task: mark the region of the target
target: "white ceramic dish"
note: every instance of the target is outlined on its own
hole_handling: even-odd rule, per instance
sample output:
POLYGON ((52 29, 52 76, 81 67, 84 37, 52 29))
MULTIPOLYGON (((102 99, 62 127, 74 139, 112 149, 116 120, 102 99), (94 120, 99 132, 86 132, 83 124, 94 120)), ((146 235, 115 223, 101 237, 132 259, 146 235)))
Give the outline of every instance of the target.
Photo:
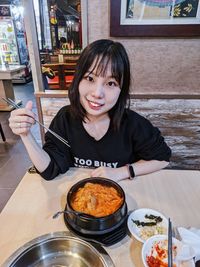
MULTIPOLYGON (((143 209, 138 209, 134 211, 129 215, 127 224, 130 232, 137 240, 143 243, 150 237, 151 236, 149 236, 145 238, 142 235, 142 231, 144 231, 144 227, 138 226, 132 221, 134 220, 145 221, 149 221, 149 220, 145 218, 146 213, 148 215, 153 214, 151 215, 159 216, 163 219, 161 223, 157 224, 160 226, 165 230, 162 234, 166 234, 167 233, 168 225, 168 221, 166 217, 162 214, 159 212, 155 210, 146 208, 141 208, 143 209)), ((156 231, 152 231, 152 236, 154 235, 161 234, 156 231)), ((148 228, 151 232, 151 226, 148 226, 148 228)), ((147 227, 146 228, 147 230, 147 227)))
MULTIPOLYGON (((165 239, 167 245, 167 235, 157 235, 153 236, 144 242, 142 249, 142 260, 145 267, 149 267, 149 265, 147 263, 147 256, 151 256, 152 254, 156 257, 157 255, 155 247, 155 244, 161 244, 158 242, 163 242, 165 239)), ((174 238, 172 240, 173 246, 178 247, 175 249, 174 247, 174 251, 173 264, 176 264, 176 266, 181 267, 194 267, 194 261, 192 260, 182 262, 178 261, 175 255, 177 252, 177 255, 183 245, 183 243, 178 240, 174 238)), ((166 257, 164 257, 162 261, 166 263, 167 265, 167 249, 166 252, 166 257)))

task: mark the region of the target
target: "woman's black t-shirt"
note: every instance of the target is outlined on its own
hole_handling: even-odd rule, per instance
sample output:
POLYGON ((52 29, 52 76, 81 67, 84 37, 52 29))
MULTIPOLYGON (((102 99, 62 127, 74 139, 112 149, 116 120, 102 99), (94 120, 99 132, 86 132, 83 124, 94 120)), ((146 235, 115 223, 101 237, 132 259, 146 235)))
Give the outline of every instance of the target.
POLYGON ((51 122, 50 129, 54 131, 69 142, 70 148, 68 147, 50 133, 46 132, 45 139, 44 149, 49 155, 52 161, 44 172, 40 173, 42 177, 48 180, 52 179, 60 173, 64 173, 71 167, 94 167, 96 168, 101 166, 117 168, 117 167, 121 167, 129 163, 133 163, 139 160, 150 160, 169 161, 171 154, 170 148, 168 147, 160 133, 159 129, 155 127, 146 119, 132 110, 126 109, 120 127, 119 131, 115 131, 110 127, 105 135, 101 139, 97 141, 87 133, 80 120, 74 119, 70 112, 70 106, 66 106, 60 109, 60 110, 51 122))

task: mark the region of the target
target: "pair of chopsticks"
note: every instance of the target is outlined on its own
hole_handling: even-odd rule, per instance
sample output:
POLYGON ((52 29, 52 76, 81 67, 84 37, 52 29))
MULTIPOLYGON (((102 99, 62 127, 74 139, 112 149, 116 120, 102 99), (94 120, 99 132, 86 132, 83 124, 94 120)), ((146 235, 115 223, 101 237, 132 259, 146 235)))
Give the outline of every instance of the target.
POLYGON ((173 252, 172 237, 172 224, 170 218, 168 220, 168 267, 173 267, 173 252))
MULTIPOLYGON (((55 132, 51 130, 47 127, 41 123, 36 119, 35 120, 36 122, 46 130, 49 132, 62 142, 69 147, 70 147, 69 143, 59 135, 55 133, 55 132)), ((17 109, 22 108, 17 104, 11 99, 9 98, 4 98, 2 97, 3 100, 8 104, 12 106, 17 109)))

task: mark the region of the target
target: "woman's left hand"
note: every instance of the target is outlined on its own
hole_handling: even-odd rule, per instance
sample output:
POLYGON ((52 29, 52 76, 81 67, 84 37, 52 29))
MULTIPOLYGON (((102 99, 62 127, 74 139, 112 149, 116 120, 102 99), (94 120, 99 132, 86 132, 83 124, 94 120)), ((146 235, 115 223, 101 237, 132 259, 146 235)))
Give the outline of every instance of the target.
POLYGON ((101 167, 94 169, 91 173, 91 177, 98 177, 107 178, 112 180, 116 182, 117 182, 124 179, 128 178, 128 174, 127 169, 126 167, 115 168, 105 167, 101 167))

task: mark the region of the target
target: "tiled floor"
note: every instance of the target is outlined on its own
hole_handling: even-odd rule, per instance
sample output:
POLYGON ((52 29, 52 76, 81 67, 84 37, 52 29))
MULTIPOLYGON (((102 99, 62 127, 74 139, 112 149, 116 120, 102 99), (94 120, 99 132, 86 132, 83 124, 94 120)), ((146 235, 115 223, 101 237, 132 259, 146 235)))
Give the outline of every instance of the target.
MULTIPOLYGON (((6 138, 6 142, 3 142, 0 135, 0 211, 1 211, 14 191, 21 179, 24 175, 28 168, 32 165, 28 155, 22 142, 19 136, 14 135, 8 125, 8 119, 10 115, 10 112, 4 112, 0 111, 0 119, 6 138)), ((29 83, 24 85, 15 85, 14 90, 16 99, 21 99, 24 105, 28 100, 32 100, 34 104, 33 108, 36 113, 36 109, 35 100, 33 86, 32 82, 29 83)), ((40 142, 39 127, 35 125, 32 132, 36 139, 40 142)))

